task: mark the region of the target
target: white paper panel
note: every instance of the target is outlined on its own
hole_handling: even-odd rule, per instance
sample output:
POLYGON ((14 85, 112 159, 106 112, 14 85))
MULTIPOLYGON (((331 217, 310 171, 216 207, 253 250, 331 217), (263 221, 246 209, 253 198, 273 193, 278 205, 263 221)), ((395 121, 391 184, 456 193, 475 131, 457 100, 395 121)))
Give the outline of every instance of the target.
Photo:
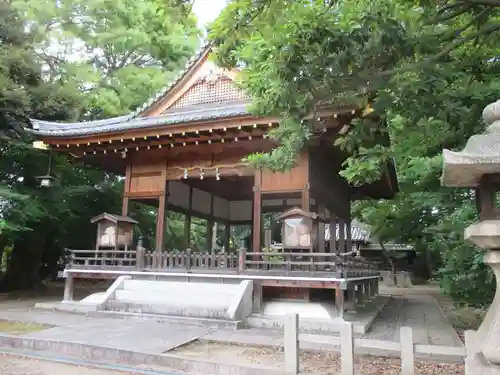
POLYGON ((168 203, 184 208, 189 209, 189 186, 179 181, 169 181, 168 184, 169 197, 168 198, 168 203))
POLYGON ((210 214, 211 208, 211 194, 207 192, 194 188, 193 187, 192 198, 192 210, 205 214, 210 214))
POLYGON ((252 220, 252 201, 230 201, 230 221, 248 221, 252 220))
POLYGON ((222 198, 215 196, 214 197, 214 209, 213 216, 220 219, 229 220, 230 206, 228 201, 222 198))
POLYGON ((268 200, 263 200, 263 206, 279 206, 283 205, 283 200, 277 199, 270 199, 268 200))
POLYGON ((302 200, 299 198, 295 199, 288 199, 287 201, 287 205, 290 206, 298 206, 300 207, 302 203, 302 200))

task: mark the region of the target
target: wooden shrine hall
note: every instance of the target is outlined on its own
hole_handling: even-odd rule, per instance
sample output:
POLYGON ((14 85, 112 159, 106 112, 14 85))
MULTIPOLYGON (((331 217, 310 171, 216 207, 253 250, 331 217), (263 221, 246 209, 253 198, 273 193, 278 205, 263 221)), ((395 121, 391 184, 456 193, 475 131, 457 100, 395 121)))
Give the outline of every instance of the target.
MULTIPOLYGON (((322 108, 303 121, 310 125, 314 135, 297 159, 296 167, 283 174, 253 169, 241 160, 250 153, 271 151, 276 145, 265 136, 267 131, 278 126, 279 118, 254 116, 249 113, 250 98, 233 83, 238 72, 219 69, 208 57, 211 51, 210 46, 204 46, 187 64, 179 76, 159 93, 134 112, 124 116, 102 120, 77 123, 60 123, 32 120, 32 128, 28 129, 45 147, 125 177, 122 213, 109 213, 115 224, 127 217, 130 200, 148 201, 158 207, 155 247, 150 249, 137 248, 132 258, 118 258, 118 263, 99 261, 102 257, 92 256, 90 260, 74 249, 71 267, 79 269, 78 277, 86 277, 84 270, 109 269, 132 270, 187 269, 195 271, 259 275, 315 276, 330 277, 335 288, 340 278, 359 277, 376 278, 378 274, 367 262, 352 254, 350 202, 359 199, 383 199, 393 197, 398 187, 393 165, 388 165, 385 175, 376 183, 358 187, 350 186, 338 173, 346 156, 333 145, 335 138, 349 131, 349 121, 362 115, 362 108, 322 108), (168 210, 186 214, 186 249, 167 249, 163 243, 168 210), (245 243, 230 244, 228 234, 223 237, 224 259, 213 247, 213 227, 215 223, 223 224, 227 233, 231 226, 246 225, 251 226, 251 234, 245 243), (282 248, 263 253, 267 243, 262 216, 268 213, 282 214, 283 232, 282 248), (191 249, 189 233, 191 217, 205 218, 208 224, 206 248, 199 252, 191 249), (325 226, 327 222, 332 227, 341 226, 340 239, 330 238, 330 244, 325 244, 325 226)), ((135 249, 136 243, 127 243, 128 249, 135 249)), ((263 285, 276 285, 270 281, 262 280, 263 285)), ((112 252, 121 252, 120 247, 116 245, 112 252)), ((318 286, 311 281, 306 287, 318 286)), ((132 239, 122 233, 120 238, 132 239)))

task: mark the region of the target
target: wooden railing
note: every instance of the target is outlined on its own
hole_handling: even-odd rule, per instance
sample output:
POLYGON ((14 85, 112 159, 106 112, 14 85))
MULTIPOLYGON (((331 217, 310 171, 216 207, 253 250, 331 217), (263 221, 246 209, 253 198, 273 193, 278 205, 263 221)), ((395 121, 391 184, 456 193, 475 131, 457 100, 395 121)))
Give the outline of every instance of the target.
POLYGON ((286 252, 269 252, 249 253, 241 254, 245 249, 241 249, 239 258, 245 260, 239 268, 240 272, 244 271, 248 269, 253 270, 278 271, 293 273, 302 272, 312 273, 319 272, 335 272, 338 277, 348 276, 368 276, 377 274, 377 269, 375 265, 361 258, 351 257, 342 259, 338 255, 330 253, 318 253, 286 252))
POLYGON ((190 249, 182 251, 178 250, 164 251, 149 251, 143 248, 128 251, 120 250, 68 250, 68 259, 67 264, 69 268, 83 267, 88 268, 118 268, 142 270, 161 270, 210 271, 243 273, 264 272, 282 274, 306 274, 317 273, 328 274, 334 277, 378 276, 376 265, 360 258, 354 257, 340 257, 335 254, 327 253, 273 252, 248 252, 242 248, 235 253, 219 252, 195 252, 190 249))
POLYGON ((131 267, 135 268, 137 263, 136 258, 137 254, 135 250, 123 251, 125 250, 70 250, 66 249, 66 262, 68 266, 73 267, 77 266, 92 267, 131 267))
POLYGON ((189 248, 185 251, 174 250, 172 251, 147 251, 139 249, 137 258, 143 258, 144 262, 141 268, 146 269, 183 269, 187 270, 196 269, 237 269, 238 261, 236 254, 223 252, 217 253, 201 252, 192 252, 189 248))

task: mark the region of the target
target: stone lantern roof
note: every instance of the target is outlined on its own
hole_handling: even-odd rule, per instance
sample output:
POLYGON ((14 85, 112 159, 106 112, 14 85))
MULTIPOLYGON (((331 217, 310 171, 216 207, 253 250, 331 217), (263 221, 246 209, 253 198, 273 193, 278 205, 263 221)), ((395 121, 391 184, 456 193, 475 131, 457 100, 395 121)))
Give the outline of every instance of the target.
POLYGON ((449 187, 477 187, 482 176, 494 173, 500 173, 500 99, 494 103, 487 105, 483 111, 482 117, 488 127, 484 133, 470 137, 464 149, 458 152, 447 150, 443 150, 443 164, 442 185, 449 187))

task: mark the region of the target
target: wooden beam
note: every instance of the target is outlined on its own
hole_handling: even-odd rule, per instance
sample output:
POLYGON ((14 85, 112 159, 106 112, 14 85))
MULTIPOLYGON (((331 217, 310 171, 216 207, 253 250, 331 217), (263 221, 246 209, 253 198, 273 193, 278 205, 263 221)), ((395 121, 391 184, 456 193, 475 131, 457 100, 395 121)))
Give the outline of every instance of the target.
POLYGON ((165 194, 166 193, 162 190, 156 190, 152 191, 148 191, 128 192, 124 193, 124 196, 128 198, 139 199, 155 199, 165 194))
MULTIPOLYGON (((158 137, 184 133, 207 132, 229 128, 240 127, 248 127, 256 125, 262 127, 266 127, 270 123, 278 123, 281 119, 278 117, 264 117, 242 116, 243 117, 228 119, 215 119, 211 121, 202 121, 186 123, 172 124, 165 126, 159 125, 155 128, 132 129, 114 132, 98 134, 81 137, 43 137, 44 142, 51 145, 82 144, 104 142, 121 142, 121 139, 130 139, 134 137, 137 139, 146 137, 152 139, 158 137)), ((306 116, 306 119, 311 119, 315 117, 328 117, 337 112, 340 121, 340 125, 334 121, 328 123, 327 128, 337 128, 344 123, 348 123, 356 115, 352 113, 352 108, 323 108, 317 113, 306 116)))
POLYGON ((142 138, 124 139, 123 143, 122 141, 91 143, 85 143, 78 146, 74 145, 67 146, 59 145, 56 149, 77 154, 81 154, 84 152, 91 154, 95 151, 100 154, 106 153, 111 154, 117 153, 127 149, 127 153, 138 149, 143 150, 149 150, 157 148, 176 148, 213 143, 220 143, 225 144, 236 143, 244 141, 262 139, 268 129, 251 128, 250 132, 246 132, 238 130, 234 132, 225 131, 222 135, 215 132, 205 134, 207 135, 199 134, 190 135, 185 133, 169 136, 146 138, 142 138))

